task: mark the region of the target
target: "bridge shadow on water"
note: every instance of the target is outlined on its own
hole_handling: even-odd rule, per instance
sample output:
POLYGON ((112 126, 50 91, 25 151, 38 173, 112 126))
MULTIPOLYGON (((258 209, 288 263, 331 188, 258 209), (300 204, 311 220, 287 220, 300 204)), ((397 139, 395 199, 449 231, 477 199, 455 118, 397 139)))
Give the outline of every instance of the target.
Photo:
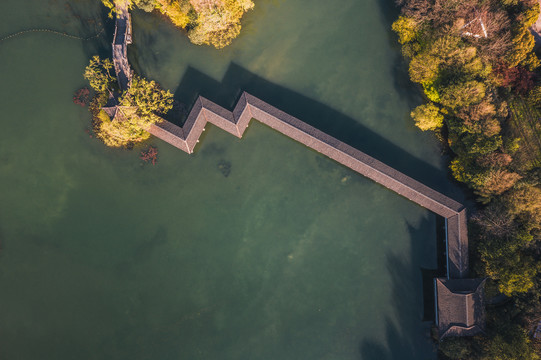
MULTIPOLYGON (((294 116, 328 134, 358 149, 434 189, 462 203, 464 195, 457 184, 453 182, 447 171, 439 169, 412 155, 363 125, 358 121, 323 103, 271 82, 255 74, 235 63, 231 63, 221 81, 217 81, 193 67, 188 67, 174 93, 174 97, 181 105, 174 114, 168 115, 167 120, 180 125, 184 122, 188 113, 197 97, 201 95, 229 110, 233 109, 241 93, 245 91, 294 116)), ((411 109, 422 102, 421 94, 410 81, 404 59, 400 54, 395 34, 391 30, 390 24, 398 17, 398 11, 392 1, 382 0, 378 2, 382 21, 388 25, 387 37, 388 45, 397 49, 394 56, 392 69, 395 88, 401 98, 406 99, 411 109)), ((103 6, 95 21, 101 23, 105 30, 104 34, 94 41, 83 42, 84 50, 89 57, 98 54, 102 57, 110 57, 112 36, 114 32, 114 22, 107 17, 108 12, 103 6)), ((136 72, 141 73, 136 50, 137 44, 131 44, 130 49, 130 61, 136 72)), ((89 26, 81 20, 81 25, 89 26)), ((158 62, 157 58, 150 61, 158 62)), ((384 100, 381 106, 385 106, 384 100)))
POLYGON ((183 104, 184 112, 168 117, 168 120, 179 125, 183 123, 189 110, 199 95, 203 96, 231 111, 244 90, 283 111, 296 117, 322 131, 366 153, 434 189, 454 198, 461 197, 456 187, 452 185, 447 171, 443 171, 410 154, 363 125, 354 119, 336 110, 327 105, 307 97, 299 93, 268 81, 249 71, 237 64, 231 63, 226 72, 221 83, 192 67, 188 67, 174 95, 175 100, 183 104))
MULTIPOLYGON (((436 168, 410 154, 367 128, 352 118, 324 104, 296 92, 270 82, 236 64, 231 63, 221 83, 191 67, 187 69, 174 95, 176 100, 189 105, 182 116, 170 120, 182 125, 188 111, 199 95, 203 96, 230 110, 234 107, 241 93, 245 91, 255 96, 364 152, 433 188, 452 197, 458 189, 448 179, 447 172, 436 168)), ((359 339, 359 359, 366 360, 424 359, 435 357, 429 352, 431 344, 430 327, 434 320, 434 294, 433 277, 444 276, 445 266, 444 243, 445 238, 444 219, 435 215, 431 215, 415 226, 408 225, 410 246, 410 254, 396 254, 390 248, 387 257, 387 268, 392 280, 391 294, 395 314, 386 317, 386 334, 384 338, 373 339, 369 338, 359 339), (434 220, 436 230, 434 234, 434 220)))

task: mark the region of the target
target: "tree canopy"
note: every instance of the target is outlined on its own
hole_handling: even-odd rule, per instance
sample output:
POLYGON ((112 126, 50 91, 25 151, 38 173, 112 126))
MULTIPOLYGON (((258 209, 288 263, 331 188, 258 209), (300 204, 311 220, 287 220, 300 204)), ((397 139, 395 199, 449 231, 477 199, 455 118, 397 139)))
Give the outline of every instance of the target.
POLYGON ((211 45, 219 49, 228 45, 239 35, 241 28, 241 19, 246 12, 254 7, 252 0, 102 0, 105 5, 113 10, 115 1, 128 1, 130 8, 137 7, 148 12, 157 10, 168 17, 175 25, 187 30, 189 39, 195 44, 202 45, 211 45))
POLYGON ((113 62, 109 59, 100 59, 100 57, 96 55, 91 59, 89 64, 86 68, 84 74, 84 78, 88 80, 90 85, 97 93, 101 93, 105 92, 109 89, 113 89, 116 79, 111 73, 113 66, 113 62))
POLYGON ((499 293, 509 298, 506 304, 487 308, 487 333, 470 339, 446 339, 439 344, 444 359, 503 360, 520 359, 529 360, 540 359, 527 334, 541 317, 541 156, 541 107, 540 62, 533 50, 535 43, 529 29, 539 16, 538 0, 399 0, 401 14, 392 27, 402 45, 402 52, 409 61, 409 74, 412 81, 419 84, 428 102, 412 110, 411 116, 420 130, 433 130, 444 140, 451 155, 450 170, 455 179, 468 185, 479 202, 468 231, 474 250, 471 254, 474 276, 488 277, 487 285, 493 296, 499 293))
POLYGON ((440 112, 439 108, 432 103, 421 105, 416 108, 412 111, 411 116, 414 120, 417 127, 424 131, 429 130, 435 130, 439 128, 443 125, 443 121, 444 117, 440 112))
POLYGON ((162 90, 155 81, 149 81, 136 75, 133 76, 129 89, 119 96, 116 96, 116 87, 115 78, 110 75, 112 64, 109 59, 102 60, 98 56, 94 56, 87 67, 84 76, 96 92, 95 98, 92 102, 91 107, 94 129, 98 137, 103 140, 106 145, 114 147, 129 146, 147 139, 150 135, 146 130, 153 124, 162 120, 159 116, 167 113, 173 107, 173 95, 168 91, 162 90), (109 113, 114 114, 113 118, 103 109, 108 102, 109 113))

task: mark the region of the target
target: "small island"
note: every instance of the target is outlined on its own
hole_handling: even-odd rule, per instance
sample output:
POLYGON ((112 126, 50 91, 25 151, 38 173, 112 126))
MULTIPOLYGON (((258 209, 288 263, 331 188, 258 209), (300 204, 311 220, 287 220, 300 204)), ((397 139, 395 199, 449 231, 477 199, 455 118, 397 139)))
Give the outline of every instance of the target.
POLYGON ((130 147, 149 138, 150 134, 146 130, 153 124, 163 120, 157 115, 167 113, 173 106, 172 93, 162 90, 156 82, 147 80, 136 75, 131 78, 127 89, 121 92, 116 79, 112 74, 113 63, 108 59, 103 60, 96 56, 91 61, 85 72, 85 76, 96 93, 90 104, 89 109, 93 117, 92 121, 94 132, 107 146, 116 147, 130 147))

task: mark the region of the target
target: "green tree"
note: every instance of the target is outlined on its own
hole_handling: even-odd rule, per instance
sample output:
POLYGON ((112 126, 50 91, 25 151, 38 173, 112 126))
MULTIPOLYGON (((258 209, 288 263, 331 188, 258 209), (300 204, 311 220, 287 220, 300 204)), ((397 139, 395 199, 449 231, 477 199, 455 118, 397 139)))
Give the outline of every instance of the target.
POLYGON ((444 116, 440 113, 440 109, 432 103, 428 103, 417 107, 411 112, 411 116, 415 122, 416 126, 424 131, 431 130, 436 130, 442 127, 444 116))
POLYGON ((101 93, 105 92, 113 87, 117 79, 110 73, 113 67, 113 62, 109 59, 100 59, 100 57, 96 55, 90 60, 90 64, 86 68, 84 74, 84 78, 88 80, 90 85, 97 93, 101 93))
POLYGON ((486 91, 486 86, 482 82, 471 80, 447 86, 440 89, 441 103, 445 106, 453 109, 479 103, 485 97, 486 91))
POLYGON ((512 324, 514 325, 506 325, 504 329, 500 330, 498 334, 484 342, 484 353, 481 358, 483 360, 538 360, 540 359, 530 345, 530 341, 526 332, 520 326, 512 324))
POLYGON ((141 116, 146 116, 154 113, 159 114, 165 114, 173 107, 173 95, 168 91, 163 90, 155 81, 149 81, 141 77, 134 75, 132 79, 130 87, 123 95, 120 101, 121 104, 125 106, 133 106, 137 107, 137 113, 141 116))
POLYGON ((439 75, 439 66, 441 62, 439 58, 426 53, 421 53, 412 58, 409 67, 409 74, 412 81, 425 85, 432 84, 435 82, 439 75))
POLYGON ((446 356, 451 359, 456 360, 471 359, 472 354, 473 352, 472 347, 472 343, 471 339, 464 338, 458 337, 451 337, 447 338, 440 342, 439 346, 439 350, 446 356))
POLYGON ((536 278, 539 274, 541 269, 541 264, 537 263, 533 257, 526 251, 526 247, 529 243, 530 239, 527 234, 519 229, 510 236, 490 236, 484 237, 480 243, 479 252, 485 268, 486 275, 497 281, 499 291, 508 296, 526 292, 533 288, 536 282, 536 278))

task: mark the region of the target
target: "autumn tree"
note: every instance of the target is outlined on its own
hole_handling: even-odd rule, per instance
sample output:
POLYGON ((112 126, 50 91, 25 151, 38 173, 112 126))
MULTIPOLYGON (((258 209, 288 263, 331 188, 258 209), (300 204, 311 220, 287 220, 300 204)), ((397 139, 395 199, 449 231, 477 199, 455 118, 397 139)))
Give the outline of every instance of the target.
POLYGON ((168 91, 163 90, 155 81, 149 81, 139 76, 134 75, 129 88, 123 95, 120 100, 120 104, 124 106, 132 106, 137 107, 137 113, 141 116, 147 116, 153 114, 164 114, 171 110, 173 105, 173 95, 168 91))
POLYGON ((206 0, 190 0, 198 15, 197 25, 189 31, 188 36, 193 43, 199 45, 203 44, 212 45, 217 48, 222 48, 230 44, 233 39, 237 37, 240 32, 241 26, 240 20, 245 12, 253 8, 255 4, 250 0, 224 0, 220 1, 206 0))
POLYGON ((424 131, 431 130, 435 130, 439 129, 443 124, 444 116, 440 113, 440 109, 432 103, 427 104, 421 105, 416 108, 411 112, 411 116, 415 122, 415 125, 424 131))
POLYGON ((480 103, 486 95, 486 87, 484 83, 472 80, 446 86, 441 88, 440 92, 441 96, 441 103, 445 106, 454 109, 480 103))
POLYGON ((100 59, 100 57, 96 55, 91 59, 89 64, 86 68, 84 74, 84 78, 88 80, 91 87, 98 93, 102 93, 114 87, 116 79, 112 74, 113 64, 110 59, 100 59))
POLYGON ((400 16, 392 25, 392 30, 396 32, 399 37, 399 43, 404 44, 409 42, 415 39, 419 29, 419 25, 414 19, 404 16, 400 16))
POLYGON ((120 1, 126 1, 130 9, 136 7, 148 12, 155 10, 159 11, 170 19, 173 24, 187 30, 189 39, 194 43, 200 45, 211 45, 219 49, 228 45, 239 35, 241 28, 241 19, 246 12, 254 7, 252 0, 101 0, 113 12, 115 8, 115 2, 120 1))
MULTIPOLYGON (((139 116, 134 108, 125 108, 123 107, 116 110, 120 113, 113 119, 102 109, 94 121, 94 130, 96 134, 107 146, 114 147, 129 147, 136 143, 141 142, 149 138, 150 134, 146 130, 151 123, 148 118, 143 118, 139 116)), ((160 119, 157 117, 155 122, 160 119)))

